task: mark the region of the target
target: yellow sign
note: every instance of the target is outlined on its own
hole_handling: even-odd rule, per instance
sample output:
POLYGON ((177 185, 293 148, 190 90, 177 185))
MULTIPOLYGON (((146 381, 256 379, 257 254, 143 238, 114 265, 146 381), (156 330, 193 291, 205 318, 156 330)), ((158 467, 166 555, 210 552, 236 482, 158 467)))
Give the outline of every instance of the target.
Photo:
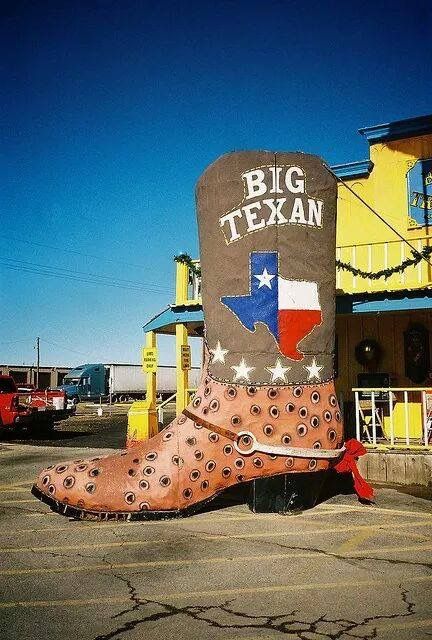
POLYGON ((157 348, 150 348, 142 347, 142 366, 144 371, 150 373, 156 373, 157 369, 157 348))
POLYGON ((190 346, 186 345, 182 345, 181 348, 181 369, 184 370, 190 370, 191 368, 191 351, 190 346))

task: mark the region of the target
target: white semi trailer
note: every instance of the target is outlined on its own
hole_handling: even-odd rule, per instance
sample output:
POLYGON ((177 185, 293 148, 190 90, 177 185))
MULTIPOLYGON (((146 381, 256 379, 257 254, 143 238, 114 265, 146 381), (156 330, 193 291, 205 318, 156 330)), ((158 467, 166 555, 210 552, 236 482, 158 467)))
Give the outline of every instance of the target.
MULTIPOLYGON (((61 385, 57 388, 65 391, 69 399, 75 402, 86 400, 109 400, 113 402, 144 398, 146 389, 146 375, 139 364, 98 363, 80 365, 66 374, 61 385)), ((157 372, 157 391, 159 395, 165 396, 173 394, 176 389, 176 367, 165 365, 159 365, 157 372)), ((190 371, 189 383, 191 388, 195 388, 198 384, 201 371, 200 367, 193 367, 190 371)))

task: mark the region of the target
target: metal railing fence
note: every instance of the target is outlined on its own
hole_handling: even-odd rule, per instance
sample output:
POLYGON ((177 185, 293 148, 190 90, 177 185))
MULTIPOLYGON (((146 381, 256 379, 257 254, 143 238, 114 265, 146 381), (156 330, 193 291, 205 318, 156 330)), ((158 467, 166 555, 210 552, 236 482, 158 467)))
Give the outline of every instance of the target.
MULTIPOLYGON (((377 292, 384 291, 397 291, 409 288, 421 288, 432 281, 432 270, 430 266, 425 260, 421 260, 419 263, 389 277, 376 280, 361 278, 349 272, 338 269, 336 273, 336 288, 347 293, 377 292)), ((363 243, 348 245, 340 245, 336 247, 336 258, 356 268, 369 272, 379 271, 398 265, 411 255, 406 243, 400 240, 383 242, 363 243)), ((190 269, 186 269, 185 275, 187 279, 184 304, 201 304, 201 277, 190 269)), ((424 236, 410 238, 410 242, 416 247, 419 252, 431 241, 424 236)), ((194 264, 199 268, 200 260, 193 260, 194 264)))
POLYGON ((388 443, 392 447, 417 448, 421 446, 429 449, 432 441, 432 387, 396 387, 380 388, 353 388, 355 404, 356 437, 366 445, 375 446, 388 443))
MULTIPOLYGON (((163 424, 164 414, 164 410, 167 405, 174 402, 177 396, 177 392, 176 392, 170 396, 166 399, 157 405, 157 409, 158 421, 159 424, 163 424)), ((186 390, 190 399, 195 392, 197 388, 190 388, 186 390)))

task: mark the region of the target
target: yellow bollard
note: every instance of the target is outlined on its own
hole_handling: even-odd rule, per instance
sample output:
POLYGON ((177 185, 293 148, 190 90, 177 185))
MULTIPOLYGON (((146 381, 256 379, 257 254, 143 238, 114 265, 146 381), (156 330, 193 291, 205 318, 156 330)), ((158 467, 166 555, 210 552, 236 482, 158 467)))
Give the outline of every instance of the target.
POLYGON ((146 334, 146 346, 143 350, 143 372, 146 377, 146 400, 138 401, 133 402, 128 412, 128 425, 126 443, 126 447, 129 448, 152 437, 158 433, 158 420, 156 406, 157 351, 156 338, 156 334, 151 331, 146 334), (144 360, 145 355, 151 350, 152 356, 150 359, 144 360))
POLYGON ((126 447, 130 448, 152 437, 158 433, 158 427, 157 410, 151 401, 145 400, 133 402, 128 412, 128 423, 126 447))

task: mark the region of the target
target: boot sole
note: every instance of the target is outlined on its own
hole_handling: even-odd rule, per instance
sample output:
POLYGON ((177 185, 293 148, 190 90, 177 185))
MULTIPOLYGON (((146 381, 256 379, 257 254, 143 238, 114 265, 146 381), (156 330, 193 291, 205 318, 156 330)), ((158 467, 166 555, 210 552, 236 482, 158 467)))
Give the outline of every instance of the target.
POLYGON ((82 520, 111 521, 164 520, 189 517, 201 511, 209 504, 222 495, 235 489, 249 488, 249 498, 245 500, 251 511, 269 513, 289 513, 313 507, 316 503, 322 487, 326 471, 294 474, 278 474, 265 478, 253 479, 236 484, 221 490, 208 498, 183 509, 159 511, 105 512, 82 509, 61 502, 43 492, 34 484, 30 492, 37 498, 49 506, 51 510, 70 518, 82 520), (293 494, 292 487, 294 481, 297 492, 293 494), (300 502, 293 501, 293 497, 302 498, 300 502), (310 483, 313 478, 312 486, 307 487, 305 483, 310 483), (306 498, 305 493, 310 493, 308 501, 306 498))
MULTIPOLYGON (((42 492, 35 484, 30 491, 36 498, 49 506, 51 510, 67 517, 81 520, 112 521, 165 520, 183 518, 191 516, 199 512, 204 509, 206 505, 210 503, 230 488, 224 489, 205 500, 180 510, 153 511, 155 510, 132 512, 104 512, 81 509, 66 504, 58 501, 42 492)), ((254 481, 249 481, 236 486, 246 485, 254 481)))

